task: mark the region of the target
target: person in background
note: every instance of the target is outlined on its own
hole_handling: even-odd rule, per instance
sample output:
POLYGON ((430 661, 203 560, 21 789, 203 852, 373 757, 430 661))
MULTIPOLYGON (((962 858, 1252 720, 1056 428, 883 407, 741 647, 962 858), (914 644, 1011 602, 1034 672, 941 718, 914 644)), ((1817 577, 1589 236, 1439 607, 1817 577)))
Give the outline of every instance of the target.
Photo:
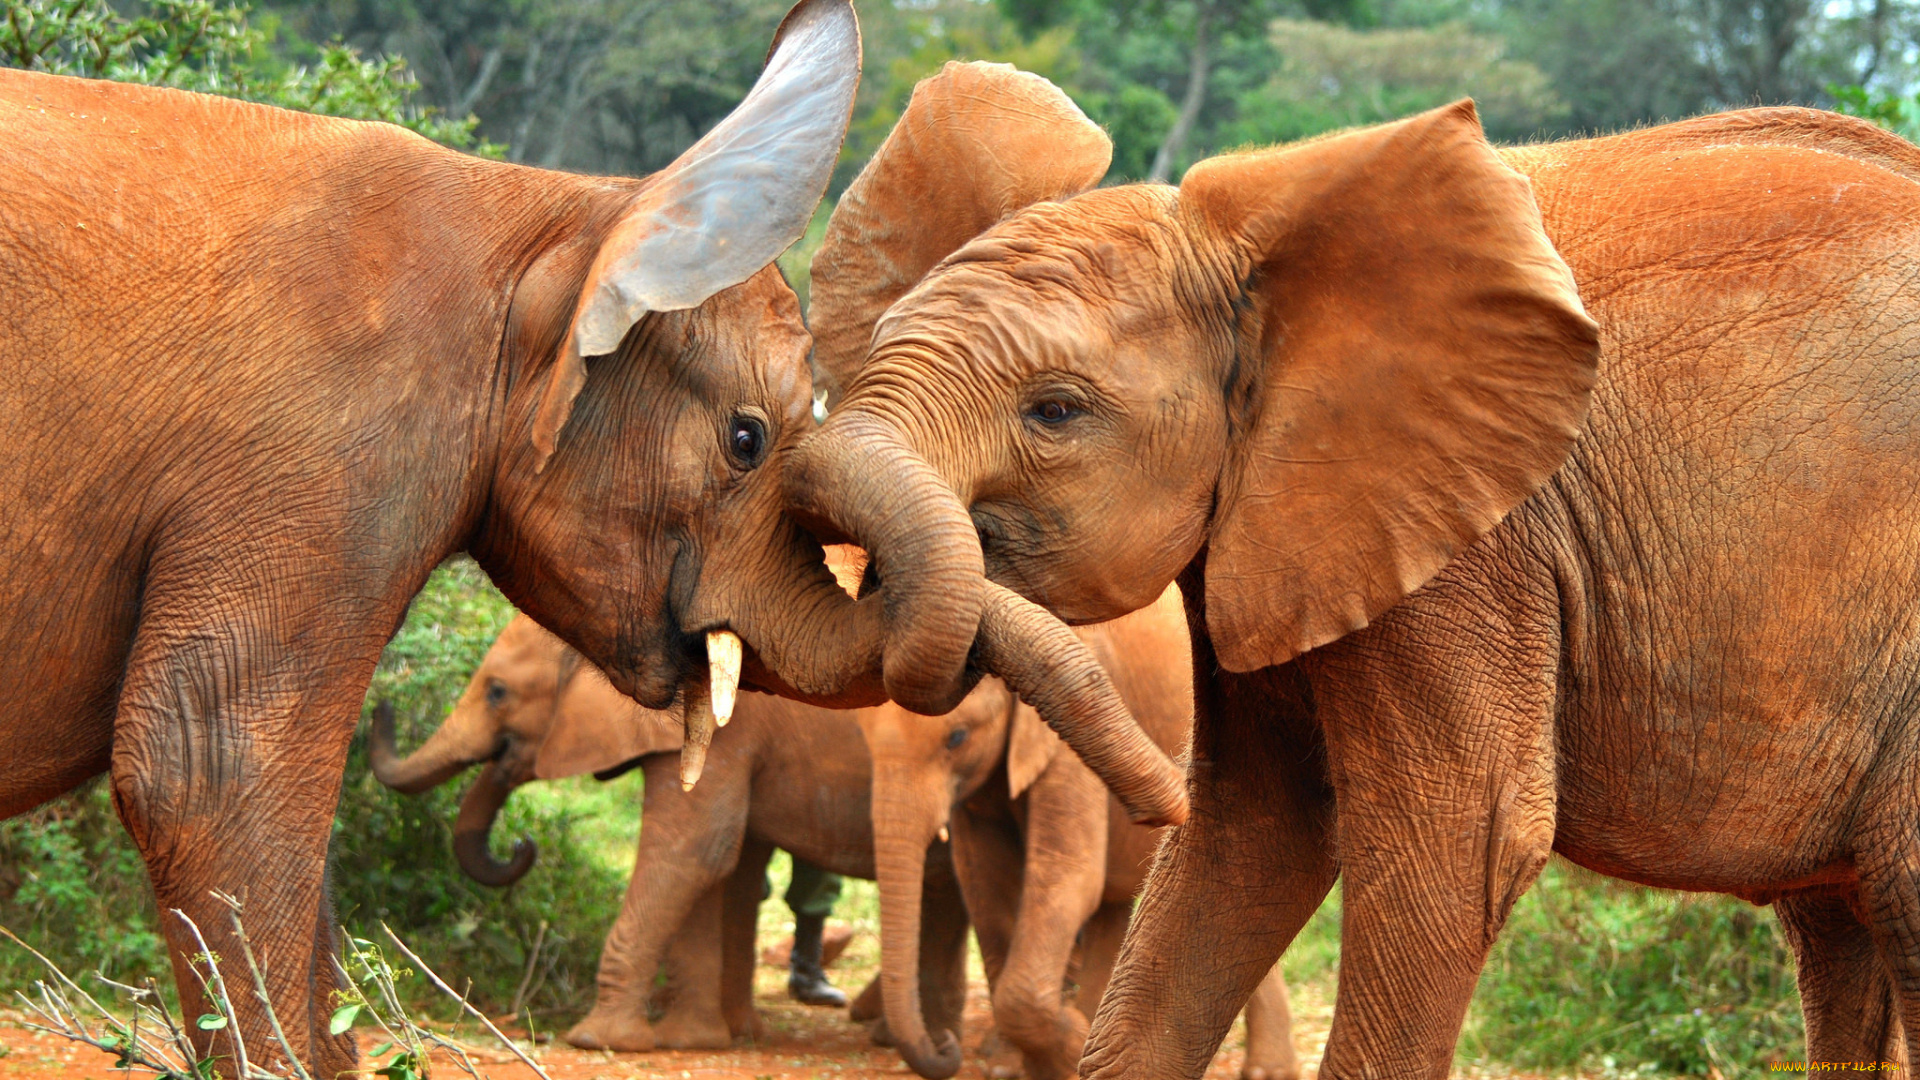
MULTIPOLYGON (((828 981, 822 960, 825 923, 841 893, 842 881, 840 876, 796 857, 792 861, 792 877, 783 899, 794 915, 794 933, 789 966, 788 991, 792 998, 808 1005, 826 1007, 845 1007, 848 1003, 847 996, 828 981)), ((765 892, 771 893, 770 881, 765 892)))

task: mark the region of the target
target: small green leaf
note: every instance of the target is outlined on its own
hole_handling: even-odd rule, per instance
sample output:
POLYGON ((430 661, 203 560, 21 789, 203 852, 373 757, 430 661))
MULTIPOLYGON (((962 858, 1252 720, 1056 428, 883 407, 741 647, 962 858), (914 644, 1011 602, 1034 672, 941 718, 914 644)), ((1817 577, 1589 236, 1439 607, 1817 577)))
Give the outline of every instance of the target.
POLYGON ((218 1030, 227 1027, 228 1019, 224 1015, 216 1014, 204 1014, 197 1019, 196 1026, 201 1030, 218 1030))
POLYGON ((353 1025, 362 1007, 357 1003, 352 1003, 340 1007, 334 1011, 330 1019, 329 1030, 331 1035, 339 1035, 349 1030, 353 1025))
POLYGON ((386 1053, 394 1047, 393 1042, 389 1040, 379 1044, 369 1052, 369 1057, 377 1057, 386 1053))

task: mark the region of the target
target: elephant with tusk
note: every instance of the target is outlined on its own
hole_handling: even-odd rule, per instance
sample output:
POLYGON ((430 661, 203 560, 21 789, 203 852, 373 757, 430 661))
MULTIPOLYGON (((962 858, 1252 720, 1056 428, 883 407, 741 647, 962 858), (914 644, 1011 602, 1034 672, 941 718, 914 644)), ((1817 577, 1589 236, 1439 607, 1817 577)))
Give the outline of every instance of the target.
MULTIPOLYGON (((767 1030, 751 1005, 756 920, 767 862, 776 846, 836 874, 876 877, 869 801, 871 762, 854 715, 754 693, 742 694, 730 723, 711 743, 700 783, 687 786, 683 727, 673 712, 646 709, 618 692, 592 664, 525 615, 517 615, 499 635, 446 720, 411 754, 397 752, 390 707, 375 708, 369 755, 376 778, 392 789, 417 794, 482 764, 461 802, 453 843, 463 872, 487 885, 506 886, 526 874, 536 859, 532 840, 519 838, 505 862, 489 853, 490 830, 507 796, 522 783, 591 774, 606 780, 637 767, 645 774, 640 840, 628 892, 602 951, 595 1006, 565 1037, 576 1046, 624 1051, 727 1047, 735 1037, 764 1037, 767 1030), (657 1021, 654 975, 665 962, 672 993, 657 1021)), ((914 970, 931 1025, 957 1026, 964 1001, 967 916, 945 842, 926 844, 914 970)), ((879 1013, 879 989, 871 986, 853 1005, 856 1019, 874 1019, 879 1013)))

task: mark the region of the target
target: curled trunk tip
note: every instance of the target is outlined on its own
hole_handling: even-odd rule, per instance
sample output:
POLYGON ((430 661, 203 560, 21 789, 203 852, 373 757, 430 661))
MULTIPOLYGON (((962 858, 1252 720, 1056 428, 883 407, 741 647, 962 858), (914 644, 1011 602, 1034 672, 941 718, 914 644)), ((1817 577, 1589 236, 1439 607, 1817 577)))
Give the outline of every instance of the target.
POLYGON ((490 852, 489 839, 493 823, 515 784, 497 761, 487 764, 463 798, 454 831, 453 846, 457 861, 464 873, 477 882, 494 887, 505 887, 518 881, 530 870, 537 857, 537 845, 528 837, 517 838, 508 861, 499 861, 490 852))

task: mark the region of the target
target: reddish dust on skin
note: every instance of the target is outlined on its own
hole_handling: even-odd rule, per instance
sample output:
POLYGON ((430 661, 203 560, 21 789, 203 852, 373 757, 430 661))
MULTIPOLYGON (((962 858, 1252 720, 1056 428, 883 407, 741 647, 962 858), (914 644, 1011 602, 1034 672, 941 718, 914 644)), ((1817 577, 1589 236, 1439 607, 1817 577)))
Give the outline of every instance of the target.
MULTIPOLYGON (((555 1080, 817 1080, 897 1080, 914 1077, 894 1051, 871 1044, 865 1026, 848 1022, 845 1010, 808 1008, 785 998, 785 970, 761 965, 756 973, 756 1005, 773 1033, 768 1043, 719 1051, 657 1051, 646 1054, 619 1054, 577 1050, 556 1041, 540 1045, 534 1056, 555 1080)), ((111 1058, 88 1047, 24 1030, 20 1012, 0 1010, 0 1080, 122 1080, 129 1075, 113 1069, 111 1058)), ((1331 1017, 1331 997, 1312 984, 1294 987, 1295 1042, 1303 1062, 1303 1080, 1315 1080, 1331 1017)), ((992 1020, 985 981, 970 980, 962 1080, 985 1080, 988 1064, 978 1051, 992 1020)), ((537 1080, 536 1076, 482 1033, 463 1025, 454 1037, 477 1050, 474 1061, 491 1080, 537 1080)), ((1244 1054, 1244 1025, 1238 1020, 1207 1074, 1207 1080, 1237 1080, 1244 1054)), ((853 972, 836 965, 831 978, 850 993, 858 990, 872 971, 853 972)), ((451 1061, 434 1061, 435 1076, 465 1077, 451 1061)), ((383 1038, 362 1033, 362 1055, 380 1043, 383 1038)), ((432 1008, 430 1015, 445 1016, 446 1008, 432 1008)), ((565 1030, 558 1017, 552 1027, 565 1030)))

